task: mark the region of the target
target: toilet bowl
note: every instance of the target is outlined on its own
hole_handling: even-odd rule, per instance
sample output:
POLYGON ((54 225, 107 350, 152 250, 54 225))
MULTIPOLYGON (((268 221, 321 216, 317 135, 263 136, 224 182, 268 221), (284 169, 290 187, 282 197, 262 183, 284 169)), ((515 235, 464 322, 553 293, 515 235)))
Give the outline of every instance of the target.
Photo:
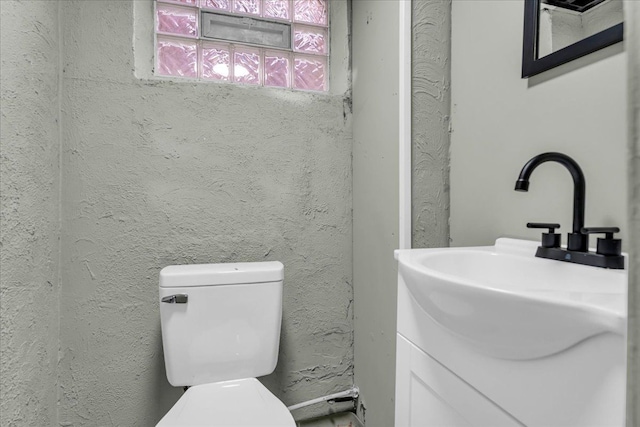
POLYGON ((185 393, 158 423, 158 427, 178 426, 243 427, 295 427, 296 423, 286 406, 256 378, 274 372, 278 355, 282 307, 283 266, 280 262, 207 264, 165 267, 160 274, 160 311, 165 365, 169 382, 174 386, 190 386, 185 393))
POLYGON ((270 392, 256 378, 249 378, 195 386, 188 389, 185 393, 157 425, 157 427, 164 427, 219 426, 286 427, 296 425, 291 414, 283 403, 270 392))

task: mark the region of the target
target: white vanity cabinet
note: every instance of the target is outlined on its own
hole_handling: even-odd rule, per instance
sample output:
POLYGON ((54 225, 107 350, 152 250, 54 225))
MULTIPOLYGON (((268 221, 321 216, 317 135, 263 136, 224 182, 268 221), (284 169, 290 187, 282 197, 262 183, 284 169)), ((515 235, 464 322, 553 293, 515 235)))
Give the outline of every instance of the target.
POLYGON ((395 427, 406 427, 483 426, 500 427, 523 426, 484 396, 434 359, 407 340, 402 335, 397 334, 396 406, 395 427))
POLYGON ((536 243, 499 238, 495 247, 399 250, 396 382, 396 427, 490 427, 513 426, 542 427, 623 427, 625 411, 626 353, 626 271, 602 269, 534 258, 536 243))

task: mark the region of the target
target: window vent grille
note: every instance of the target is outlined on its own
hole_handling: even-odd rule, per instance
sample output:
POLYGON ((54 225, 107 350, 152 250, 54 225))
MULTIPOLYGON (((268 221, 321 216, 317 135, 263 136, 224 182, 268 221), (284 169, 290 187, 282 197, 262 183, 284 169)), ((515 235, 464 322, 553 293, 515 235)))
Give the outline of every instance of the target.
POLYGON ((208 39, 220 40, 250 44, 282 49, 291 49, 291 24, 267 21, 249 17, 239 16, 234 16, 202 11, 202 37, 208 39))

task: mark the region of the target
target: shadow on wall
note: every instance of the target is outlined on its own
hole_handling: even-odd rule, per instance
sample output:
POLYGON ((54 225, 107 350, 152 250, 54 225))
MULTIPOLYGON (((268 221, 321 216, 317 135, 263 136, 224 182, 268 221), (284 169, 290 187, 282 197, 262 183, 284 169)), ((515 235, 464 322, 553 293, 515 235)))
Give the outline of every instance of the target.
MULTIPOLYGON (((264 377, 258 379, 274 394, 280 390, 287 390, 287 386, 282 380, 287 377, 284 368, 284 359, 283 355, 288 354, 288 351, 283 351, 283 349, 287 349, 291 346, 289 336, 285 327, 285 322, 283 321, 281 325, 279 355, 276 367, 273 373, 264 377)), ((286 391, 282 401, 287 405, 292 403, 286 400, 286 391)), ((284 306, 283 308, 283 319, 284 317, 284 306)))
POLYGON ((148 383, 150 388, 147 394, 153 400, 159 404, 155 405, 144 405, 150 410, 160 407, 166 409, 160 413, 151 413, 145 418, 153 420, 157 423, 173 406, 182 395, 183 392, 181 388, 171 386, 166 377, 165 363, 162 342, 160 319, 158 317, 158 323, 154 333, 154 339, 153 337, 155 351, 150 361, 151 377, 154 379, 148 383))

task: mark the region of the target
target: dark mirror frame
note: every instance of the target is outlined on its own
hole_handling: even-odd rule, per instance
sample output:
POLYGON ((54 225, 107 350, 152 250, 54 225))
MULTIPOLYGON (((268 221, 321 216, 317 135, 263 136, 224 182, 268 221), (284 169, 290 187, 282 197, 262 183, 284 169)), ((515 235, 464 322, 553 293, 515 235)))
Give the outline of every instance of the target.
POLYGON ((548 55, 538 59, 538 38, 540 7, 541 0, 525 0, 524 23, 522 78, 527 78, 543 72, 616 43, 623 40, 623 23, 618 24, 548 55))

